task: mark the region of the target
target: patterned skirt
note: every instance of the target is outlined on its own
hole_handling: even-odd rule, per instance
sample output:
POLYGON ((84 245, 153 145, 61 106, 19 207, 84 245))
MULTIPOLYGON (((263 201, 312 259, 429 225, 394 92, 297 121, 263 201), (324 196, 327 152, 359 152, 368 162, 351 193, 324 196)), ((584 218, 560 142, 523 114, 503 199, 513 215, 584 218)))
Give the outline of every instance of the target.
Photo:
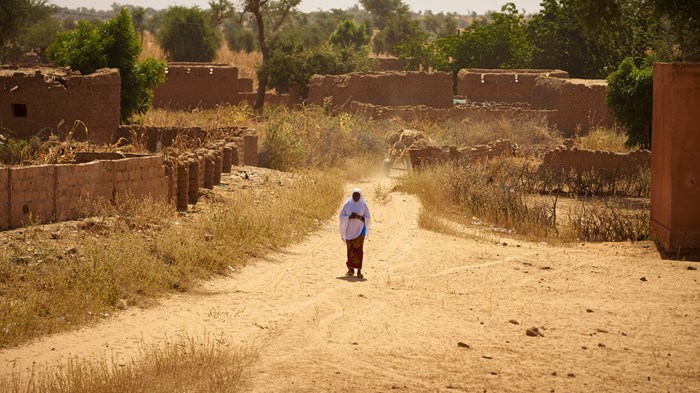
POLYGON ((348 269, 362 269, 363 257, 363 247, 365 236, 361 235, 356 238, 351 240, 346 240, 347 250, 347 261, 346 265, 348 269))

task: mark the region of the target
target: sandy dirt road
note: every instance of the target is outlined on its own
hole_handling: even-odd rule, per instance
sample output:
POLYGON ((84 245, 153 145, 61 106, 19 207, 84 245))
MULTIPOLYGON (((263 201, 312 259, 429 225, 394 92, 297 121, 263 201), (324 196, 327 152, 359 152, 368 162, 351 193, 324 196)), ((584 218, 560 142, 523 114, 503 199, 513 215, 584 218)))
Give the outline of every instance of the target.
POLYGON ((374 202, 372 190, 376 184, 390 185, 389 179, 375 179, 358 185, 364 189, 373 214, 373 232, 366 244, 365 281, 344 278, 344 249, 334 220, 298 245, 250 264, 232 276, 206 282, 194 292, 169 296, 150 309, 129 309, 103 323, 74 332, 47 337, 22 347, 0 352, 0 371, 45 364, 70 356, 133 356, 141 340, 150 344, 182 332, 193 334, 212 333, 224 341, 256 349, 261 356, 252 373, 252 390, 262 392, 326 391, 330 392, 577 391, 700 391, 700 271, 687 269, 691 263, 660 260, 651 243, 579 245, 564 248, 520 241, 455 238, 418 229, 416 221, 420 205, 415 197, 394 192, 386 206, 374 202), (525 329, 536 326, 545 337, 528 337, 525 329))

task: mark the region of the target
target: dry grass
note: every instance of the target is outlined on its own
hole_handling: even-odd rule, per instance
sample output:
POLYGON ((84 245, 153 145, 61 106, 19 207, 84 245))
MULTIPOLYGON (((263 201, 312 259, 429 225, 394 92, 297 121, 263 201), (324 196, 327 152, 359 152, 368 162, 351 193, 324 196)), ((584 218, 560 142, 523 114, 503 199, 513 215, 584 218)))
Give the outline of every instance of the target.
POLYGON ((232 64, 238 68, 239 72, 239 78, 252 78, 255 86, 257 83, 257 70, 262 63, 262 52, 255 52, 247 53, 243 51, 231 51, 225 43, 218 50, 216 56, 216 62, 223 63, 232 64))
POLYGON ((163 109, 152 109, 148 112, 136 118, 134 122, 145 126, 164 127, 176 127, 189 128, 193 127, 214 128, 229 127, 233 125, 238 126, 250 126, 255 124, 255 116, 251 109, 245 105, 239 106, 225 105, 210 109, 197 109, 185 111, 178 111, 163 109))
POLYGON ((489 143, 499 139, 509 139, 520 146, 526 153, 530 150, 537 150, 546 149, 561 144, 563 139, 559 132, 548 127, 545 116, 533 116, 515 115, 501 117, 497 119, 483 120, 474 120, 466 119, 462 121, 450 121, 438 123, 414 122, 407 124, 408 128, 413 128, 423 131, 439 144, 466 147, 489 143))
POLYGON ((453 227, 448 220, 442 217, 432 210, 421 208, 418 217, 418 225, 422 228, 431 231, 457 237, 462 237, 463 233, 453 227))
POLYGON ((582 149, 586 149, 598 151, 606 151, 620 153, 628 153, 632 150, 625 146, 626 135, 618 130, 605 128, 594 128, 589 131, 587 135, 578 137, 575 140, 576 146, 582 149))
POLYGON ((29 374, 15 372, 8 376, 0 377, 0 393, 35 392, 73 393, 148 392, 152 393, 191 392, 241 392, 246 386, 251 366, 257 357, 254 352, 234 348, 210 335, 198 337, 182 335, 173 339, 167 339, 161 344, 140 344, 138 357, 121 363, 115 359, 71 359, 64 363, 59 363, 37 373, 33 372, 29 374))
POLYGON ((186 291, 199 280, 227 272, 231 265, 243 264, 248 259, 285 246, 314 229, 335 212, 342 197, 342 185, 335 173, 305 173, 297 175, 305 180, 268 192, 241 191, 234 194, 206 214, 178 217, 172 207, 150 202, 133 203, 123 202, 118 214, 109 210, 81 224, 82 232, 69 239, 54 239, 43 236, 41 227, 25 228, 0 249, 0 347, 12 346, 38 336, 71 329, 109 314, 117 307, 122 308, 135 304, 146 305, 158 294, 171 290, 186 291))
POLYGON ((412 172, 398 180, 398 187, 403 191, 417 195, 427 211, 421 219, 424 227, 445 232, 444 218, 466 217, 473 221, 489 223, 495 231, 520 235, 534 239, 546 239, 604 241, 642 240, 649 237, 648 218, 648 205, 629 208, 619 203, 613 198, 585 198, 568 210, 568 220, 557 219, 563 209, 559 206, 561 197, 555 194, 548 197, 531 198, 533 176, 538 176, 539 172, 530 172, 530 161, 519 159, 499 159, 481 163, 447 163, 412 172))
MULTIPOLYGON (((258 52, 245 53, 245 52, 231 51, 226 43, 223 41, 221 46, 217 51, 213 61, 217 63, 231 64, 237 67, 239 71, 239 78, 250 78, 254 80, 254 84, 257 83, 257 69, 262 63, 262 54, 258 52)), ((167 56, 158 44, 155 37, 151 32, 145 31, 143 39, 143 49, 140 56, 141 60, 152 58, 160 60, 167 60, 167 56)))

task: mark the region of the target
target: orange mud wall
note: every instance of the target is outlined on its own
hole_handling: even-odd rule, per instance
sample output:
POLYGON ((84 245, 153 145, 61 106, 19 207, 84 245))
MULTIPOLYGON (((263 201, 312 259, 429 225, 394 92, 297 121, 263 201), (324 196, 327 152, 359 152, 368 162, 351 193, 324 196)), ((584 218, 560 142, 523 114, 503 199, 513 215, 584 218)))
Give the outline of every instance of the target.
POLYGON ((668 250, 687 249, 700 249, 700 63, 656 63, 654 69, 652 146, 651 211, 652 229, 660 243, 668 250))

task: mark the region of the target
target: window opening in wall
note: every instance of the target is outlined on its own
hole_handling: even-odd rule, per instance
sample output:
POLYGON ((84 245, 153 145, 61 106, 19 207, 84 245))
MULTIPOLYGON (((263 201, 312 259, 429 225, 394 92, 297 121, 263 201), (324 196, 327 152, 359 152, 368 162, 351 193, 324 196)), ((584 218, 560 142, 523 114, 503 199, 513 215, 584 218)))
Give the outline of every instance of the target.
POLYGON ((27 105, 25 104, 12 104, 13 114, 14 117, 27 117, 27 105))

